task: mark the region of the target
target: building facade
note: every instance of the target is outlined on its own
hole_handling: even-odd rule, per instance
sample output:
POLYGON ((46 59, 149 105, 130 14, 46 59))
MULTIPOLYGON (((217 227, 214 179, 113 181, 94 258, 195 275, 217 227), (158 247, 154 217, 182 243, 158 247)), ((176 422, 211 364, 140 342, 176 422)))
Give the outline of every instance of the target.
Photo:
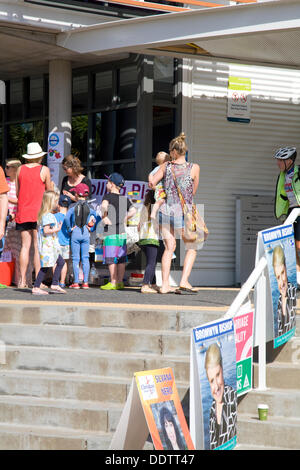
MULTIPOLYGON (((190 281, 195 285, 218 286, 231 286, 240 281, 236 276, 236 201, 242 195, 256 195, 261 199, 273 195, 277 170, 272 158, 273 149, 282 145, 300 145, 299 128, 300 73, 298 68, 265 66, 252 61, 251 65, 213 59, 209 54, 193 58, 190 51, 198 51, 194 43, 185 47, 189 54, 187 59, 182 48, 171 51, 166 47, 153 50, 153 54, 144 54, 134 48, 128 52, 111 53, 109 44, 102 46, 108 53, 99 53, 91 51, 79 53, 62 47, 72 29, 93 31, 94 25, 118 24, 123 20, 140 18, 140 25, 145 16, 167 14, 184 8, 165 2, 150 7, 134 0, 125 4, 94 1, 32 0, 0 0, 0 78, 6 83, 6 104, 0 107, 0 152, 2 163, 9 157, 18 157, 23 154, 29 141, 39 141, 46 150, 49 133, 56 131, 65 133, 64 153, 77 153, 83 164, 87 175, 92 178, 102 178, 113 171, 119 171, 129 180, 145 180, 154 163, 155 154, 160 150, 168 150, 168 142, 182 130, 187 134, 189 148, 188 159, 200 165, 200 183, 195 202, 204 205, 204 216, 210 231, 209 239, 198 255, 190 281), (249 116, 247 122, 228 120, 228 84, 230 76, 250 80, 251 86, 249 116), (60 34, 64 35, 60 41, 54 40, 60 34)), ((175 283, 180 278, 181 255, 172 273, 175 283)), ((222 1, 224 5, 235 3, 222 1)))

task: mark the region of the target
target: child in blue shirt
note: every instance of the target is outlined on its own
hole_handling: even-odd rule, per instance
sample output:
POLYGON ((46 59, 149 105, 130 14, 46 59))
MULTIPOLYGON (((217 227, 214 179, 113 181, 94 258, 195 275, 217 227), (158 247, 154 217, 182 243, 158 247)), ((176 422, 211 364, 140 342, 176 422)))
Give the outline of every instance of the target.
POLYGON ((89 196, 89 188, 85 183, 81 183, 70 190, 75 193, 76 200, 76 204, 68 210, 65 219, 66 227, 71 236, 71 247, 74 278, 74 283, 68 287, 75 289, 79 289, 79 263, 82 262, 83 275, 84 277, 82 287, 84 290, 89 288, 88 282, 90 269, 89 256, 90 232, 94 231, 99 218, 94 210, 88 207, 86 200, 89 196))
POLYGON ((55 213, 55 217, 58 223, 61 223, 61 229, 58 233, 58 238, 61 249, 61 253, 62 257, 65 261, 65 264, 62 269, 60 279, 60 285, 63 289, 66 286, 65 283, 67 273, 70 268, 69 259, 70 261, 70 234, 68 231, 65 220, 66 215, 69 207, 72 201, 68 196, 62 194, 59 199, 58 206, 59 212, 55 213))

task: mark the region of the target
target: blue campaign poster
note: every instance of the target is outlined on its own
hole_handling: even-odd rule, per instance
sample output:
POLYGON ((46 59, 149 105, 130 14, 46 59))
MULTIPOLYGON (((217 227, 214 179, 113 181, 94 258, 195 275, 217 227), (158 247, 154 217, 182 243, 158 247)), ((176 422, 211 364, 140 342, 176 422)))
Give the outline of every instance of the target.
POLYGON ((204 450, 222 450, 234 448, 236 444, 237 402, 236 355, 235 337, 234 330, 234 323, 232 319, 228 319, 213 323, 207 324, 193 329, 193 337, 195 348, 197 361, 198 375, 200 383, 200 390, 202 410, 204 446, 204 450))
POLYGON ((273 319, 274 341, 274 348, 278 347, 287 342, 295 334, 296 324, 297 283, 296 270, 296 259, 294 233, 292 225, 283 225, 274 228, 262 231, 262 237, 266 256, 268 264, 269 277, 272 297, 273 319))

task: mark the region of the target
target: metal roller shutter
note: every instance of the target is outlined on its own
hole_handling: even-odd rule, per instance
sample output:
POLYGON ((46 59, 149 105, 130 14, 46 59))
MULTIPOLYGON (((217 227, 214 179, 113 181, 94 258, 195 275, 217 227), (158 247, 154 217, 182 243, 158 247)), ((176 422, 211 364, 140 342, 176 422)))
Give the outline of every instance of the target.
POLYGON ((210 231, 210 236, 204 248, 198 254, 191 280, 196 285, 218 286, 223 285, 232 286, 235 281, 235 212, 236 195, 273 195, 277 176, 277 168, 272 156, 274 149, 282 145, 296 145, 300 149, 300 71, 297 70, 196 60, 185 60, 184 69, 183 104, 183 119, 182 130, 186 133, 189 150, 189 160, 200 164, 200 183, 195 202, 205 204, 205 219, 210 231), (251 79, 251 122, 247 124, 227 121, 227 88, 229 75, 251 79))

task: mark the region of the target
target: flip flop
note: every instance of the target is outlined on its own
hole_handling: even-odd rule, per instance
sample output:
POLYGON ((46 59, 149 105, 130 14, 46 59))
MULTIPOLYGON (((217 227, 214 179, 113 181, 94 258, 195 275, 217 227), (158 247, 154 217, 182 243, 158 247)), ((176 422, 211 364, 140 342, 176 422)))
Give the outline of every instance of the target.
POLYGON ((181 287, 181 286, 176 290, 176 294, 188 293, 191 294, 197 294, 198 291, 193 288, 181 287))
POLYGON ((34 291, 36 292, 32 291, 32 295, 37 295, 39 296, 44 295, 48 295, 50 294, 46 291, 44 291, 40 289, 36 291, 34 291))
POLYGON ((166 294, 173 294, 177 291, 173 290, 169 290, 165 292, 162 292, 160 288, 158 291, 158 293, 163 295, 166 294))

